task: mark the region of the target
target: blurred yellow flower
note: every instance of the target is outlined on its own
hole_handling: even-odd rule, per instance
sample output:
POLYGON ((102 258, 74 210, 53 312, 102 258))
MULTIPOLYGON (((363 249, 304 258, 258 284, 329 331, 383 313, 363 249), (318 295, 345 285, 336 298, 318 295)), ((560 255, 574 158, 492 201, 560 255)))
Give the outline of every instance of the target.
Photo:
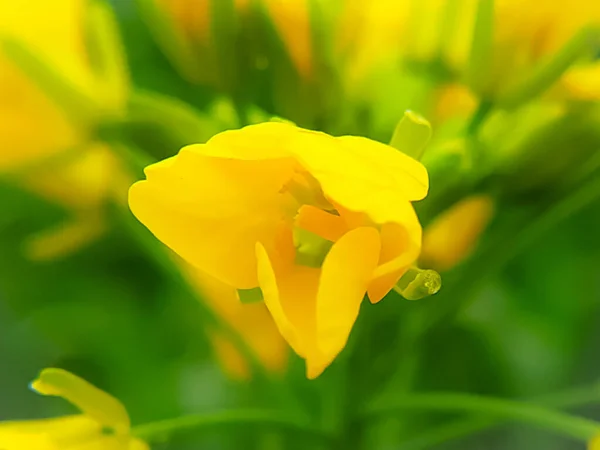
MULTIPOLYGON (((44 158, 75 147, 81 143, 83 130, 75 129, 64 114, 33 82, 8 60, 4 54, 0 53, 0 142, 2 150, 0 156, 0 170, 5 170, 40 158, 44 158)), ((85 54, 83 46, 82 14, 83 0, 65 0, 56 5, 38 0, 27 0, 23 2, 2 2, 0 6, 0 32, 3 37, 9 36, 17 38, 50 63, 64 69, 74 84, 84 89, 87 83, 84 70, 85 64, 85 54)))
POLYGON ((421 260, 428 266, 440 271, 447 271, 468 257, 474 249, 482 233, 485 229, 493 216, 494 208, 493 200, 489 196, 483 195, 469 197, 457 203, 441 214, 425 229, 424 233, 421 260))
POLYGON ((477 99, 467 87, 458 83, 453 83, 440 86, 437 90, 436 101, 431 120, 435 123, 442 123, 456 117, 468 117, 474 112, 477 105, 477 99))
POLYGON ((308 378, 317 377, 344 347, 366 291, 372 303, 380 301, 418 257, 421 245, 421 227, 410 202, 424 198, 428 189, 427 171, 419 162, 388 146, 362 137, 346 136, 337 138, 282 123, 260 124, 218 134, 205 144, 185 147, 175 156, 146 168, 147 180, 132 185, 129 200, 132 211, 158 238, 191 264, 236 289, 262 288, 265 303, 283 336, 297 353, 306 360, 308 378))
POLYGON ((600 450, 600 435, 598 436, 597 436, 590 441, 588 445, 588 450, 600 450))
POLYGON ((534 8, 524 7, 523 2, 516 0, 498 0, 495 6, 494 41, 491 70, 488 77, 487 92, 500 91, 509 88, 546 57, 558 51, 579 31, 588 25, 600 25, 600 3, 586 0, 574 0, 566 9, 563 1, 551 0, 541 3, 534 8))
POLYGON ((268 12, 275 26, 280 37, 285 45, 296 68, 301 76, 305 78, 310 78, 313 70, 313 46, 314 44, 311 32, 311 25, 309 9, 309 2, 306 0, 261 0, 268 12))
MULTIPOLYGON (((386 0, 376 0, 369 2, 345 0, 340 35, 341 48, 353 55, 349 73, 355 78, 360 78, 384 59, 398 59, 404 62, 413 62, 442 64, 457 81, 462 78, 468 68, 478 7, 483 3, 476 0, 416 0, 401 2, 386 0)), ((490 61, 483 72, 478 74, 477 90, 487 96, 495 96, 512 87, 528 75, 534 67, 556 52, 581 29, 589 25, 600 25, 600 3, 583 0, 576 0, 566 9, 563 1, 553 0, 544 2, 534 8, 527 7, 519 0, 499 0, 494 2, 493 33, 492 48, 486 54, 490 61)))
MULTIPOLYGON (((96 123, 70 116, 61 104, 40 86, 31 74, 26 74, 4 51, 0 53, 0 173, 7 175, 26 188, 73 211, 76 220, 72 225, 61 227, 58 234, 47 233, 34 239, 29 252, 31 256, 42 258, 57 256, 98 235, 104 227, 99 221, 98 209, 101 203, 119 188, 123 193, 125 175, 116 158, 105 145, 93 142, 92 130, 96 123)), ((115 70, 123 72, 110 82, 92 70, 85 44, 86 34, 83 26, 97 10, 92 11, 86 0, 65 0, 56 4, 38 0, 25 0, 21 2, 2 2, 0 6, 0 38, 16 41, 49 67, 59 69, 60 74, 73 90, 98 102, 98 117, 108 112, 121 110, 125 103, 127 86, 124 66, 115 70)))
POLYGON ((45 419, 16 422, 0 422, 0 448, 7 450, 66 450, 149 450, 148 445, 130 435, 130 419, 124 407, 118 400, 78 377, 61 369, 45 369, 31 385, 34 390, 44 395, 62 397, 80 409, 82 414, 68 416, 52 419, 45 419))
POLYGON ((230 3, 217 0, 140 0, 140 10, 157 42, 180 74, 191 82, 210 85, 228 91, 234 88, 232 79, 238 76, 236 61, 236 41, 242 24, 246 16, 249 0, 235 0, 230 8, 230 3))
MULTIPOLYGON (((288 355, 288 349, 277 329, 264 303, 260 302, 245 304, 241 302, 236 289, 197 269, 185 263, 186 268, 185 272, 193 286, 200 292, 203 299, 218 316, 236 331, 254 353, 261 364, 270 372, 283 372, 287 365, 288 355)), ((210 338, 220 362, 225 372, 235 379, 248 379, 251 374, 248 362, 242 354, 225 334, 217 330, 209 330, 210 338)))
MULTIPOLYGON (((308 6, 306 0, 259 0, 255 3, 262 7, 272 21, 276 31, 290 55, 291 59, 299 73, 304 77, 310 77, 312 69, 312 42, 308 6)), ((183 0, 159 0, 186 40, 196 48, 194 54, 202 59, 204 63, 215 64, 214 55, 216 48, 215 38, 212 20, 214 16, 214 2, 219 0, 201 0, 197 1, 183 0)), ((239 20, 245 20, 251 0, 235 0, 235 7, 239 20)), ((212 74, 204 74, 205 77, 212 74)))
POLYGON ((596 101, 600 101, 600 61, 587 65, 575 67, 565 74, 562 81, 561 87, 569 98, 580 100, 596 101))

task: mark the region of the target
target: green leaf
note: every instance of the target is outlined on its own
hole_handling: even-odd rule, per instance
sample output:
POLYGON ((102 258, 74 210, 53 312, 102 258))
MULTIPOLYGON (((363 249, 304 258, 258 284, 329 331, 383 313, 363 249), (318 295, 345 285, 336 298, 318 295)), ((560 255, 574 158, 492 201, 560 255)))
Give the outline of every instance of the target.
POLYGON ((423 117, 416 113, 409 110, 405 112, 403 117, 396 126, 391 140, 390 145, 415 159, 420 160, 423 155, 425 148, 431 137, 432 131, 430 123, 423 117))

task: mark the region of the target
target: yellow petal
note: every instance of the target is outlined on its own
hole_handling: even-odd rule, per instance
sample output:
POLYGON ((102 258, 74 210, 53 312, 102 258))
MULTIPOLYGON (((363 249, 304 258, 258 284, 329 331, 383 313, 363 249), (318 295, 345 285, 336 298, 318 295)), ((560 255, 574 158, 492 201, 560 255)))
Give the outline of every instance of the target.
POLYGON ((286 170, 291 166, 275 161, 249 161, 211 158, 200 154, 197 147, 182 149, 178 156, 151 166, 146 169, 147 180, 133 184, 129 194, 129 203, 132 211, 140 221, 150 229, 156 237, 193 265, 230 285, 243 289, 257 287, 255 245, 258 240, 272 248, 282 215, 280 190, 287 176, 286 170))
POLYGON ((43 395, 58 396, 63 398, 79 408, 82 412, 102 425, 114 429, 117 434, 128 434, 130 422, 129 417, 123 405, 115 398, 79 377, 61 369, 50 368, 42 371, 37 379, 31 383, 32 388, 43 395))
POLYGON ((384 297, 393 287, 399 279, 418 258, 421 249, 422 229, 414 210, 411 205, 406 204, 406 219, 401 223, 386 223, 381 228, 382 250, 379 265, 374 273, 372 282, 368 291, 370 301, 375 304, 384 297))
POLYGON ((413 250, 414 246, 406 229, 402 225, 388 223, 382 226, 380 234, 382 245, 380 257, 380 265, 374 273, 373 279, 368 288, 368 296, 371 303, 377 303, 387 294, 417 257, 418 253, 413 250))
MULTIPOLYGON (((390 146, 363 137, 351 136, 344 136, 335 139, 343 143, 344 148, 348 155, 352 155, 363 168, 366 173, 356 178, 362 179, 369 175, 374 181, 378 175, 384 178, 389 182, 388 186, 400 189, 408 200, 421 200, 427 195, 429 183, 427 171, 421 163, 390 146)), ((344 165, 345 161, 339 163, 344 165)))
POLYGON ((277 160, 287 171, 280 170, 283 179, 289 179, 290 172, 294 170, 294 164, 287 160, 293 158, 320 183, 325 195, 333 201, 352 211, 367 213, 373 221, 380 224, 390 222, 402 223, 411 219, 407 214, 407 202, 422 199, 428 192, 428 176, 424 165, 391 147, 365 138, 350 136, 335 138, 324 133, 307 130, 284 123, 269 122, 245 127, 239 130, 226 131, 215 136, 205 145, 192 147, 197 153, 218 158, 233 158, 245 160, 277 160))
POLYGON ((194 150, 208 156, 249 160, 276 159, 292 158, 291 154, 288 150, 291 142, 295 137, 298 128, 290 124, 279 122, 267 122, 249 126, 236 130, 229 130, 215 135, 204 145, 193 145, 194 150))
POLYGON ((21 450, 25 449, 30 450, 61 450, 59 446, 54 442, 46 434, 25 433, 18 431, 0 429, 0 445, 3 450, 21 450))
POLYGON ((363 138, 349 136, 336 138, 323 134, 300 129, 295 140, 291 144, 291 151, 302 166, 319 182, 326 197, 347 209, 352 211, 366 213, 374 223, 382 224, 388 222, 403 223, 413 219, 408 209, 410 200, 419 200, 427 194, 428 180, 426 169, 417 161, 386 145, 363 138))
POLYGON ((130 441, 129 445, 128 450, 150 450, 150 446, 141 440, 136 438, 132 438, 130 441))
POLYGON ((60 450, 73 442, 90 439, 91 436, 100 435, 101 427, 97 422, 84 415, 75 415, 52 419, 48 419, 0 423, 0 447, 4 450, 19 450, 23 449, 40 450, 60 450))
MULTIPOLYGON (((354 229, 347 233, 333 245, 322 266, 322 273, 318 289, 316 310, 317 336, 316 335, 318 349, 325 355, 326 362, 330 363, 344 347, 359 312, 360 305, 364 297, 373 272, 377 265, 380 251, 380 240, 378 231, 374 228, 368 227, 354 229)), ((314 377, 320 374, 314 372, 310 375, 314 377)))
POLYGON ((258 276, 265 304, 269 310, 280 333, 298 355, 305 358, 315 346, 315 325, 316 295, 320 270, 314 268, 295 266, 291 272, 276 275, 271 259, 265 248, 261 243, 257 243, 256 252, 258 264, 258 276))
MULTIPOLYGON (((428 176, 425 167, 418 161, 387 145, 363 137, 347 136, 335 138, 326 134, 297 127, 286 123, 270 122, 247 126, 241 129, 223 132, 210 139, 206 145, 193 147, 197 152, 213 157, 253 160, 296 158, 321 184, 351 183, 357 184, 364 188, 387 189, 400 192, 406 200, 419 200, 426 196, 428 188, 428 176)), ((325 193, 329 195, 328 190, 323 185, 325 193)), ((346 205, 350 209, 356 209, 346 205)))
POLYGON ((130 447, 130 438, 126 436, 108 436, 100 435, 95 438, 89 440, 71 444, 68 448, 70 450, 128 450, 130 447))

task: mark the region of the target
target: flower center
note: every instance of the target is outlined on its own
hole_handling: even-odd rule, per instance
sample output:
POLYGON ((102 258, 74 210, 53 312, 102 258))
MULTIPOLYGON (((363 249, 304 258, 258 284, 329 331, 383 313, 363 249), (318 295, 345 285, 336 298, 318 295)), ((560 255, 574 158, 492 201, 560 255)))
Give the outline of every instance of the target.
POLYGON ((293 235, 294 245, 296 250, 295 261, 296 264, 315 268, 319 268, 333 245, 332 241, 327 240, 320 236, 297 226, 295 226, 293 230, 293 235))
POLYGON ((330 202, 326 199, 319 182, 308 172, 301 170, 296 170, 293 176, 284 186, 281 191, 290 195, 296 203, 298 208, 303 205, 311 205, 324 210, 332 210, 334 209, 330 202))

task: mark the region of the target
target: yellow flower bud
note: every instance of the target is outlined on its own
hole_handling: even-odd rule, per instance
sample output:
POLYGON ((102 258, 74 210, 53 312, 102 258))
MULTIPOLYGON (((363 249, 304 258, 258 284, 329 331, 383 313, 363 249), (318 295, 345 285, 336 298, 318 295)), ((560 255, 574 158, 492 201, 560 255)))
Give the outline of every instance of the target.
POLYGON ((311 33, 311 24, 309 14, 308 0, 262 0, 270 15, 279 34, 287 49, 294 64, 300 75, 304 78, 308 78, 312 75, 313 67, 313 50, 312 52, 313 41, 311 33))
POLYGON ((374 304, 383 298, 418 257, 421 243, 421 228, 411 202, 425 197, 428 189, 427 171, 420 163, 389 146, 360 137, 348 136, 336 138, 283 123, 271 122, 217 134, 205 144, 185 147, 178 155, 145 168, 147 179, 131 186, 129 201, 131 210, 158 238, 191 264, 236 289, 261 288, 265 302, 280 332, 295 351, 306 360, 308 378, 318 377, 344 347, 366 292, 374 304), (333 243, 320 267, 298 264, 293 234, 296 228, 303 229, 333 243))
POLYGON ((479 195, 466 198, 451 207, 436 218, 424 231, 423 246, 421 257, 424 265, 440 271, 447 271, 468 257, 474 249, 482 233, 485 229, 493 216, 494 208, 493 200, 489 196, 479 195))
POLYGON ((561 87, 569 98, 592 101, 600 101, 600 62, 595 63, 574 68, 567 72, 563 78, 561 87))
POLYGON ((130 435, 130 419, 123 405, 115 398, 97 388, 86 381, 66 371, 59 369, 45 369, 31 386, 34 390, 43 395, 62 397, 81 410, 80 414, 51 419, 13 422, 0 422, 0 448, 7 450, 35 449, 40 450, 62 450, 66 448, 74 450, 83 450, 93 448, 119 450, 149 450, 148 445, 130 435))
POLYGON ((437 99, 434 112, 433 117, 435 123, 441 123, 453 118, 460 117, 468 117, 474 112, 477 105, 477 99, 473 94, 466 86, 456 83, 440 86, 437 93, 437 99))

